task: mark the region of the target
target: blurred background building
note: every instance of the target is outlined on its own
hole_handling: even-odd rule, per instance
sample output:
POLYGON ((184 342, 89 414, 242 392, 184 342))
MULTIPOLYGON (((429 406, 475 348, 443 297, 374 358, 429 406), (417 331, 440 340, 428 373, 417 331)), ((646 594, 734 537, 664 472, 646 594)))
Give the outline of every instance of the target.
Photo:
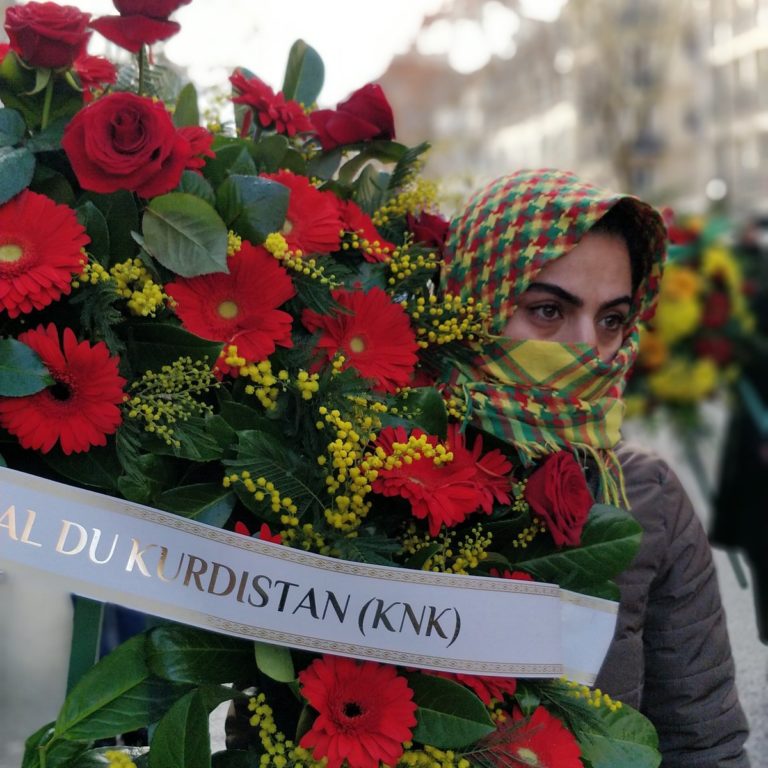
POLYGON ((441 9, 427 17, 410 51, 395 58, 380 80, 398 116, 399 138, 407 144, 429 137, 434 143, 427 170, 459 195, 486 178, 517 167, 554 166, 570 169, 598 183, 611 185, 683 211, 703 212, 715 205, 735 217, 745 217, 768 204, 768 19, 768 0, 567 0, 546 20, 531 17, 535 4, 514 0, 446 0, 441 9), (460 37, 474 25, 479 43, 490 51, 487 61, 473 70, 451 60, 460 37), (505 49, 493 40, 505 26, 509 39, 505 49))

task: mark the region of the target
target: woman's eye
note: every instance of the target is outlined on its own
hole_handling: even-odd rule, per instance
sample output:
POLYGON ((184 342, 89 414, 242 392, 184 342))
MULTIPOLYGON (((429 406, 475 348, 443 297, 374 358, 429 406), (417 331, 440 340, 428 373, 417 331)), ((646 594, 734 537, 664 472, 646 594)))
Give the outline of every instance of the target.
POLYGON ((619 314, 612 314, 604 317, 601 322, 606 329, 610 331, 617 331, 623 328, 627 321, 623 315, 619 314))
POLYGON ((559 319, 561 315, 559 306, 555 304, 546 304, 533 307, 529 310, 536 319, 548 321, 559 319))

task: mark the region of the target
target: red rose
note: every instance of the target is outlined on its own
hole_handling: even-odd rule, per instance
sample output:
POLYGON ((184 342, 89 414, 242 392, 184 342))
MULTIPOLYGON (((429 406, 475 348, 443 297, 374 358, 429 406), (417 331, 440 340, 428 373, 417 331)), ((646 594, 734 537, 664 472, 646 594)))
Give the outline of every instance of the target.
POLYGON ((113 4, 121 15, 125 16, 132 15, 143 15, 158 19, 165 19, 172 13, 180 7, 189 3, 192 0, 113 0, 113 4))
POLYGON ((119 190, 129 190, 147 198, 166 193, 176 187, 191 156, 190 144, 175 127, 163 103, 125 92, 119 92, 102 97, 77 113, 67 126, 61 144, 83 189, 101 193, 108 193, 119 190))
POLYGON ((528 478, 525 494, 525 498, 533 513, 544 521, 557 547, 579 545, 582 530, 593 502, 583 472, 571 453, 566 451, 559 451, 548 456, 541 465, 528 478))
POLYGON ((6 12, 5 29, 9 37, 11 47, 29 66, 49 68, 69 68, 80 54, 84 52, 90 33, 87 29, 91 14, 84 13, 72 6, 61 6, 51 2, 30 2, 24 5, 9 7, 6 12))
POLYGON ((336 110, 316 110, 309 116, 318 134, 322 148, 326 150, 342 145, 377 139, 395 139, 394 119, 391 107, 379 85, 367 84, 353 93, 348 99, 338 104, 336 110))
POLYGON ((104 37, 119 46, 133 53, 137 53, 143 45, 150 45, 156 42, 167 39, 180 31, 180 25, 173 21, 137 14, 121 16, 106 16, 95 19, 91 23, 91 27, 95 29, 104 37))
POLYGON ((408 213, 407 217, 407 229, 413 233, 415 242, 442 249, 448 233, 449 226, 449 222, 440 215, 431 214, 427 212, 422 212, 417 218, 408 213))

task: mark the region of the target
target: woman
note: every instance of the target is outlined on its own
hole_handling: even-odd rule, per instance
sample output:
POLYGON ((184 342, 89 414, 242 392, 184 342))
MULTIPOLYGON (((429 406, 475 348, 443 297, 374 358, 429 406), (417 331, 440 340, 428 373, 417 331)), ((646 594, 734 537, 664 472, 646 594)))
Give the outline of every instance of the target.
POLYGON ((586 184, 567 172, 524 171, 500 178, 473 196, 451 224, 443 283, 445 291, 483 302, 491 308, 491 331, 500 337, 483 347, 471 380, 462 381, 474 424, 515 444, 523 459, 565 448, 581 458, 597 499, 628 505, 644 531, 641 547, 629 569, 620 577, 621 598, 617 631, 595 685, 647 714, 658 730, 665 766, 736 767, 749 765, 743 747, 748 728, 734 687, 734 667, 715 573, 706 536, 679 481, 661 459, 620 442, 621 392, 637 351, 637 324, 652 314, 663 263, 666 234, 660 215, 650 206, 634 198, 609 193, 586 184))

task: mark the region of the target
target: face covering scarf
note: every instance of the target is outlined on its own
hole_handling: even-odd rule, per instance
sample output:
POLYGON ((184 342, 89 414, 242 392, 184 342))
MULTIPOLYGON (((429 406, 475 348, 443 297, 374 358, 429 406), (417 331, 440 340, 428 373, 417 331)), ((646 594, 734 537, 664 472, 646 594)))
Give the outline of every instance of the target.
POLYGON ((474 195, 451 224, 441 285, 444 292, 480 302, 490 309, 490 333, 500 334, 519 299, 546 264, 564 255, 615 205, 625 206, 627 225, 623 233, 629 249, 648 255, 649 268, 639 286, 623 345, 611 361, 602 363, 595 349, 587 345, 534 340, 516 341, 492 334, 473 344, 471 361, 455 366, 447 385, 466 403, 466 421, 515 447, 522 464, 527 467, 543 456, 559 450, 571 450, 583 463, 590 457, 598 468, 600 500, 629 507, 620 464, 613 450, 619 440, 624 409, 621 394, 638 349, 638 324, 653 314, 664 261, 666 233, 662 218, 652 207, 632 197, 611 193, 580 181, 573 174, 550 170, 523 171, 498 179, 474 195))

